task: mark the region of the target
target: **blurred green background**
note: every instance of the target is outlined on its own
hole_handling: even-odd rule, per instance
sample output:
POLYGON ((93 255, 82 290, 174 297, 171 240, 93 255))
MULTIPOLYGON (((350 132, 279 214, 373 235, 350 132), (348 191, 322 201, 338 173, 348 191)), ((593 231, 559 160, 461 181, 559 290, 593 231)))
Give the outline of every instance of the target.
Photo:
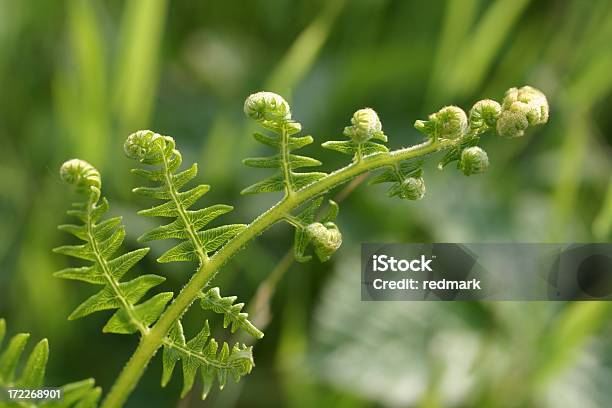
MULTIPOLYGON (((384 188, 356 185, 342 204, 338 222, 344 234, 344 245, 329 263, 294 264, 287 255, 293 232, 285 226, 275 226, 226 265, 214 284, 251 305, 267 336, 255 346, 256 369, 243 382, 212 394, 205 403, 220 407, 241 406, 516 406, 595 407, 612 405, 612 325, 608 303, 360 303, 358 253, 360 242, 568 242, 610 241, 612 218, 612 115, 612 4, 608 1, 453 0, 424 2, 372 0, 181 1, 154 0, 53 2, 0 0, 0 315, 7 318, 10 332, 30 331, 35 339, 48 336, 51 346, 49 385, 93 376, 106 391, 138 342, 135 336, 101 335, 105 314, 70 323, 65 316, 93 290, 86 285, 53 279, 51 273, 67 265, 68 260, 49 251, 68 239, 56 230, 72 198, 67 187, 61 184, 56 170, 66 158, 80 157, 100 168, 113 213, 125 216, 130 247, 151 222, 134 214, 149 203, 129 193, 137 181, 128 171, 130 164, 121 151, 124 139, 131 132, 145 127, 175 137, 187 163, 200 162, 200 181, 213 185, 205 201, 231 203, 237 208, 224 222, 249 222, 275 200, 274 196, 240 197, 239 190, 267 174, 246 169, 240 160, 261 150, 248 134, 254 127, 243 118, 242 105, 247 94, 263 89, 278 92, 291 101, 294 116, 317 141, 304 152, 321 159, 327 172, 346 164, 346 157, 316 147, 325 140, 338 139, 354 110, 368 105, 378 111, 393 148, 421 142, 411 123, 448 103, 468 108, 477 100, 488 97, 500 100, 508 87, 529 84, 545 91, 552 107, 550 123, 517 140, 484 137, 492 166, 480 177, 463 178, 452 166, 440 173, 431 160, 426 169, 427 196, 418 203, 385 198, 384 188)), ((180 374, 164 390, 159 387, 161 364, 157 356, 127 406, 202 407, 197 390, 179 402, 180 374)), ((151 271, 168 277, 164 289, 178 290, 192 271, 192 265, 157 265, 153 259, 167 246, 157 244, 138 272, 151 271)), ((201 325, 202 312, 197 307, 186 315, 188 333, 201 325)), ((228 332, 214 333, 221 340, 228 332)))

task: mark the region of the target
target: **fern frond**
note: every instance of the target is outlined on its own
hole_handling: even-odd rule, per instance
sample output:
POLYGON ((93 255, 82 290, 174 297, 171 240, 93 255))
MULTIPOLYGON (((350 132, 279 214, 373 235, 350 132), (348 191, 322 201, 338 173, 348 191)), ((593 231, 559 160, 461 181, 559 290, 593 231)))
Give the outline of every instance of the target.
MULTIPOLYGON (((479 135, 473 134, 468 134, 461 139, 457 146, 450 149, 445 154, 440 161, 438 165, 438 169, 442 170, 449 164, 456 161, 459 162, 461 155, 462 151, 470 147, 478 146, 480 139, 479 135)), ((459 168, 459 164, 458 162, 457 168, 459 168)))
POLYGON ((54 252, 92 262, 90 266, 67 268, 56 272, 54 276, 61 278, 81 281, 103 286, 101 290, 80 304, 69 317, 71 321, 102 310, 118 309, 105 326, 103 332, 122 333, 146 332, 149 326, 157 320, 174 294, 170 292, 161 293, 142 303, 137 304, 149 290, 163 282, 165 278, 152 274, 140 276, 128 281, 121 282, 124 275, 148 253, 148 248, 139 249, 114 257, 124 240, 125 232, 120 216, 103 220, 103 216, 109 208, 108 201, 101 197, 101 180, 99 172, 91 165, 81 160, 74 159, 67 162, 62 166, 60 173, 64 181, 74 184, 79 192, 88 196, 86 201, 73 204, 73 209, 67 213, 78 218, 83 224, 60 225, 59 229, 69 233, 82 240, 84 244, 55 247, 54 252))
POLYGON ((369 182, 370 185, 384 183, 393 183, 388 190, 388 197, 398 197, 404 199, 420 199, 424 196, 425 190, 423 177, 423 161, 405 161, 407 162, 397 163, 387 167, 378 175, 369 182))
POLYGON ((376 112, 370 108, 364 108, 355 112, 351 120, 352 125, 345 127, 343 134, 351 140, 344 141, 328 141, 322 144, 322 147, 352 156, 354 161, 359 161, 364 157, 379 153, 384 153, 389 151, 386 146, 375 141, 387 142, 387 137, 382 130, 382 125, 376 112))
POLYGON ((272 156, 243 159, 243 163, 248 166, 258 168, 270 168, 279 169, 273 175, 242 190, 241 194, 250 194, 283 191, 287 194, 291 194, 325 177, 327 173, 317 172, 299 172, 293 171, 300 168, 320 166, 321 162, 313 158, 297 155, 292 152, 313 142, 313 138, 309 136, 293 136, 301 131, 301 125, 291 119, 291 114, 289 105, 283 98, 270 92, 259 92, 247 97, 244 108, 245 114, 256 121, 265 128, 271 131, 275 135, 266 135, 259 133, 254 133, 254 139, 267 146, 278 150, 278 154, 272 156))
POLYGON ((229 374, 237 383, 243 375, 249 374, 254 366, 251 347, 236 344, 230 349, 229 345, 224 342, 220 350, 218 344, 211 336, 207 320, 201 330, 192 340, 186 341, 182 325, 179 319, 175 324, 163 341, 163 370, 161 384, 165 387, 172 376, 176 363, 181 359, 183 371, 183 388, 180 396, 183 397, 192 389, 197 372, 200 370, 202 382, 202 399, 206 398, 216 378, 219 388, 223 390, 229 374))
POLYGON ((182 162, 182 155, 176 148, 174 140, 168 136, 162 136, 149 130, 143 130, 130 135, 125 144, 125 151, 128 156, 144 164, 159 167, 153 170, 147 169, 134 169, 133 172, 151 181, 161 183, 154 187, 138 187, 132 191, 137 194, 165 201, 161 204, 148 209, 139 211, 138 215, 174 218, 171 223, 156 228, 139 237, 139 241, 144 242, 167 239, 178 239, 183 241, 166 252, 158 258, 158 262, 192 261, 202 263, 208 260, 209 254, 217 250, 245 228, 245 224, 234 224, 203 230, 214 219, 233 210, 232 206, 220 204, 197 210, 189 210, 211 187, 207 185, 199 185, 186 191, 180 191, 183 187, 197 176, 197 165, 193 164, 189 169, 178 172, 182 162))
POLYGON ((294 253, 295 259, 299 262, 307 262, 313 257, 309 255, 305 255, 307 248, 312 244, 318 257, 321 261, 325 261, 337 250, 341 243, 341 236, 337 228, 333 222, 336 218, 339 211, 338 204, 329 199, 329 209, 326 215, 318 222, 316 222, 316 216, 319 209, 323 202, 323 197, 319 197, 310 201, 298 215, 292 218, 291 223, 295 226, 294 247, 294 253))
MULTIPOLYGON (((5 394, 6 390, 11 388, 30 389, 38 389, 45 386, 44 380, 49 354, 49 348, 47 339, 43 339, 36 344, 23 364, 21 359, 30 335, 26 333, 20 333, 13 336, 2 351, 3 340, 6 334, 6 323, 4 319, 0 319, 0 391, 5 394), (18 376, 17 369, 19 365, 23 367, 18 376)), ((65 408, 76 407, 83 408, 96 407, 102 390, 94 385, 94 379, 90 379, 68 384, 62 387, 62 400, 28 401, 27 407, 65 408)), ((18 402, 4 405, 0 402, 0 406, 22 407, 27 405, 18 402)), ((2 395, 0 401, 5 401, 6 395, 2 395)))
POLYGON ((225 329, 231 324, 231 332, 235 333, 239 327, 258 340, 265 335, 248 320, 248 314, 241 311, 245 303, 234 304, 237 296, 221 297, 219 288, 215 287, 201 294, 200 299, 201 307, 205 310, 211 310, 216 313, 224 315, 223 325, 225 329))

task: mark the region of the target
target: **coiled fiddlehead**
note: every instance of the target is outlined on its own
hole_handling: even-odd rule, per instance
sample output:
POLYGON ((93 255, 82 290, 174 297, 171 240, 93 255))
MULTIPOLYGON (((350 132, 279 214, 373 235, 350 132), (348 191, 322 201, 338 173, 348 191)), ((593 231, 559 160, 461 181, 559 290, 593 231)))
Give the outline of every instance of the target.
POLYGON ((341 245, 342 241, 342 236, 338 228, 334 223, 339 211, 339 205, 332 200, 329 200, 329 208, 325 216, 317 222, 317 213, 323 202, 323 197, 318 197, 306 204, 304 209, 295 217, 287 217, 289 222, 295 226, 294 251, 295 259, 299 262, 306 262, 313 258, 309 255, 305 255, 307 248, 312 245, 315 253, 321 262, 327 261, 333 253, 337 251, 341 245))
POLYGON ((486 170, 489 164, 488 155, 484 150, 477 146, 475 146, 464 149, 461 154, 461 157, 458 164, 459 169, 467 176, 482 173, 486 170))
MULTIPOLYGON (((7 341, 4 351, 2 351, 3 341, 6 335, 6 323, 4 319, 0 319, 0 390, 1 394, 0 407, 22 407, 26 404, 16 400, 12 402, 3 402, 8 389, 14 388, 19 389, 39 389, 45 386, 44 380, 49 354, 49 345, 47 339, 40 340, 33 348, 24 364, 21 364, 21 359, 30 336, 28 333, 20 333, 15 335, 7 341), (23 366, 19 376, 17 376, 18 366, 23 366)), ((61 387, 62 399, 54 399, 42 400, 38 402, 31 400, 27 402, 27 407, 52 408, 95 408, 101 395, 101 389, 94 386, 94 379, 89 379, 67 384, 61 387)))
POLYGON ((415 121, 414 127, 418 130, 428 135, 434 141, 439 138, 444 139, 457 139, 462 137, 466 134, 468 127, 468 119, 464 111, 460 108, 456 106, 447 106, 442 108, 437 112, 430 115, 427 121, 419 120, 415 121))
POLYGON ((382 152, 388 152, 387 147, 377 141, 387 142, 387 137, 382 130, 382 124, 376 112, 370 108, 364 108, 355 112, 352 117, 350 126, 345 127, 343 134, 351 140, 345 141, 328 141, 322 144, 322 147, 345 154, 352 155, 354 161, 359 162, 363 157, 382 152))
POLYGON ((512 88, 507 91, 502 103, 502 109, 497 122, 497 131, 501 136, 511 138, 523 136, 526 129, 530 126, 534 126, 546 123, 548 121, 549 109, 547 100, 545 96, 541 91, 529 86, 525 86, 520 88, 512 88))
POLYGON ((137 304, 149 290, 163 282, 165 278, 152 274, 140 276, 128 281, 120 282, 124 275, 145 256, 149 249, 143 248, 112 258, 121 246, 125 237, 125 230, 121 223, 121 217, 115 217, 100 221, 109 208, 108 200, 101 198, 101 174, 90 164, 78 158, 64 162, 60 170, 60 177, 67 183, 74 185, 79 193, 86 195, 87 201, 74 203, 68 214, 80 220, 82 224, 78 225, 74 224, 60 225, 59 229, 73 235, 86 243, 79 245, 66 245, 55 248, 54 252, 85 260, 91 262, 91 266, 65 268, 53 275, 65 279, 77 280, 104 287, 100 291, 86 300, 73 311, 69 319, 77 319, 99 311, 119 308, 103 328, 103 332, 122 333, 147 332, 149 325, 155 322, 172 296, 171 292, 160 293, 142 303, 137 304))

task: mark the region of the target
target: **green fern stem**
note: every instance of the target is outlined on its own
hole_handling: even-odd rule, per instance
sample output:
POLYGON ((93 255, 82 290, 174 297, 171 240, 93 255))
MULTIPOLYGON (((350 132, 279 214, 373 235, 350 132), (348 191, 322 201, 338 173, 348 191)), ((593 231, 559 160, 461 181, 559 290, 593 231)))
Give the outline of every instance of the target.
POLYGON ((88 204, 87 213, 87 235, 91 243, 91 247, 96 258, 96 262, 98 262, 106 280, 121 303, 131 322, 137 327, 139 332, 144 335, 149 331, 148 327, 140 321, 132 304, 126 300, 119 288, 119 283, 113 276, 109 269, 105 259, 102 255, 98 242, 94 236, 93 232, 91 212, 92 206, 88 204))
MULTIPOLYGON (((186 227, 190 240, 194 246, 201 264, 207 262, 209 258, 207 254, 204 250, 197 236, 197 233, 194 229, 192 224, 188 219, 185 207, 179 198, 179 194, 173 182, 173 175, 167 155, 165 155, 162 148, 160 146, 160 155, 163 159, 164 179, 173 202, 175 203, 179 217, 186 227)), ((174 149, 174 154, 180 155, 180 152, 174 149)))
POLYGON ((298 218, 289 214, 288 214, 284 216, 284 220, 288 223, 292 225, 297 228, 305 228, 307 225, 304 223, 298 218))
POLYGON ((226 369, 231 368, 232 364, 223 364, 216 360, 208 357, 203 353, 196 352, 189 348, 174 341, 167 337, 165 337, 161 343, 166 346, 181 352, 196 360, 200 361, 203 365, 207 366, 211 366, 220 369, 226 369))
POLYGON ((120 301, 122 306, 131 322, 135 325, 141 334, 144 335, 149 331, 148 325, 144 325, 137 315, 132 304, 126 300, 124 295, 120 289, 118 282, 110 271, 107 261, 103 256, 93 230, 94 224, 94 218, 93 213, 99 198, 99 191, 91 192, 87 202, 86 217, 86 226, 87 236, 92 248, 92 251, 103 273, 106 280, 116 296, 120 301))
POLYGON ((357 144, 357 149, 355 155, 355 160, 360 163, 363 157, 362 148, 362 144, 358 143, 360 144, 357 144))
POLYGON ((123 369, 102 405, 102 408, 113 408, 122 406, 142 376, 148 363, 165 341, 167 336, 173 325, 188 309, 193 302, 201 296, 201 290, 208 285, 222 266, 251 240, 280 220, 286 220, 292 210, 309 200, 324 193, 333 188, 346 182, 363 173, 386 166, 394 166, 400 162, 425 156, 439 151, 453 148, 459 145, 461 139, 438 139, 434 141, 430 140, 421 144, 386 153, 375 154, 363 157, 361 161, 354 162, 287 196, 252 222, 204 263, 201 264, 197 271, 149 332, 143 335, 137 349, 123 369))
POLYGON ((92 193, 87 205, 87 220, 86 224, 87 230, 87 235, 97 262, 100 266, 107 281, 115 294, 120 301, 130 320, 138 329, 142 335, 148 334, 149 328, 141 322, 136 313, 132 304, 126 300, 119 287, 119 284, 110 271, 106 260, 102 255, 96 238, 93 232, 93 220, 92 211, 95 205, 96 196, 92 193))
POLYGON ((281 164, 285 186, 285 194, 288 196, 293 195, 294 192, 292 184, 292 174, 290 161, 289 140, 289 135, 286 126, 282 124, 280 131, 280 144, 281 164))

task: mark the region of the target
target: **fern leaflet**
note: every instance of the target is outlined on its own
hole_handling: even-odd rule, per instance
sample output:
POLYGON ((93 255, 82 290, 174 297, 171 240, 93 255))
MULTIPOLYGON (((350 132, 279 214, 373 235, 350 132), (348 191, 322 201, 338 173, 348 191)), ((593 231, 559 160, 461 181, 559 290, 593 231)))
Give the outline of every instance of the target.
POLYGON ((234 333, 239 327, 258 340, 265 335, 248 320, 248 314, 241 311, 245 303, 235 303, 237 296, 221 297, 219 288, 215 287, 201 294, 200 301, 201 307, 205 310, 211 310, 216 313, 224 315, 223 325, 225 329, 231 324, 231 332, 234 333))
POLYGON ((219 388, 223 390, 229 374, 237 383, 243 375, 249 374, 254 366, 251 347, 235 344, 231 349, 225 341, 220 350, 218 344, 211 336, 207 320, 201 330, 192 340, 186 341, 182 325, 179 319, 163 342, 163 361, 162 386, 166 386, 171 378, 177 361, 182 360, 183 376, 183 388, 180 396, 183 397, 192 389, 197 372, 200 370, 203 388, 202 393, 202 399, 206 398, 216 378, 219 388))

